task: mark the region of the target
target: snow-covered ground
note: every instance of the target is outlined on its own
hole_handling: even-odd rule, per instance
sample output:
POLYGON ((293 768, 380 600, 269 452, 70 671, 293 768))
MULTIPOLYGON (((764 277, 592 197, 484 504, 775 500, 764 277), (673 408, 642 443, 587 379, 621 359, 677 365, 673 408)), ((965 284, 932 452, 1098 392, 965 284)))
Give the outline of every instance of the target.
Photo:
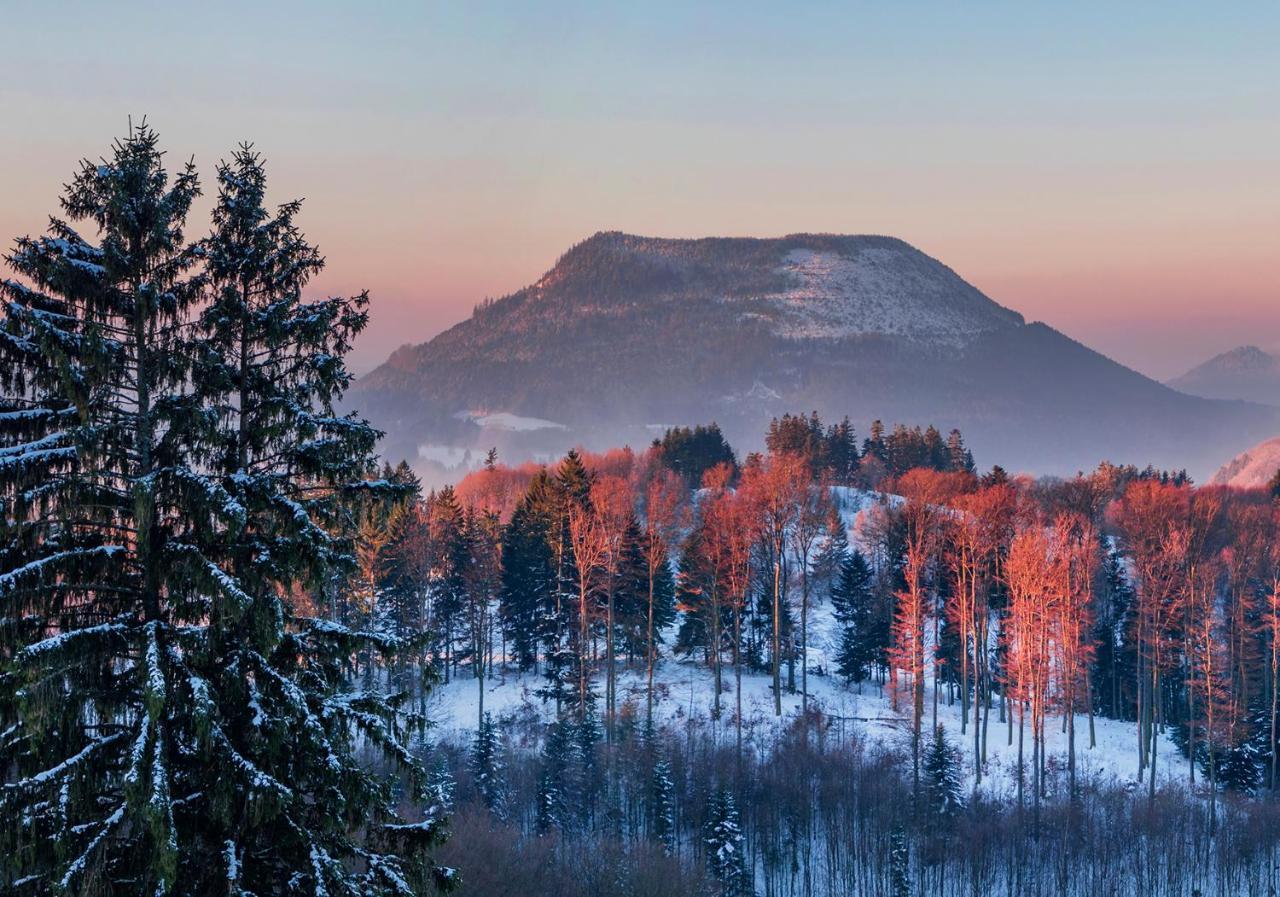
MULTIPOLYGON (((882 692, 875 683, 863 683, 862 691, 818 670, 830 669, 835 623, 828 604, 811 610, 809 703, 824 714, 835 738, 862 740, 862 744, 909 753, 911 724, 909 696, 895 710, 887 688, 882 692)), ((736 702, 732 666, 723 669, 722 715, 718 722, 712 722, 713 680, 711 671, 701 663, 665 657, 655 673, 656 715, 659 725, 682 731, 693 725, 706 735, 732 743, 735 736, 734 715, 736 702)), ((1088 716, 1081 714, 1075 719, 1077 774, 1082 782, 1137 787, 1137 734, 1135 723, 1095 717, 1096 746, 1090 748, 1088 716)), ((775 717, 770 675, 743 673, 743 733, 752 745, 766 745, 801 713, 800 668, 796 666, 797 693, 788 693, 783 670, 782 717, 775 717)), ((554 717, 554 704, 544 704, 535 694, 545 683, 538 675, 509 672, 485 683, 485 708, 498 720, 512 723, 548 721, 554 717)), ((429 712, 439 738, 466 739, 477 724, 477 683, 466 675, 436 689, 430 699, 429 712)), ((1016 794, 1018 729, 1015 721, 1011 745, 1008 724, 999 722, 998 702, 990 711, 983 790, 988 796, 1009 798, 1016 794)), ((945 685, 939 693, 937 720, 962 757, 970 786, 973 782, 971 726, 962 737, 960 703, 948 704, 945 685)), ((1045 722, 1050 789, 1065 784, 1068 741, 1059 715, 1045 722)), ((643 716, 645 701, 644 670, 624 670, 619 675, 619 713, 643 716)), ((1187 781, 1187 763, 1165 735, 1158 746, 1157 784, 1187 781)), ((933 689, 930 683, 925 694, 924 738, 929 739, 933 723, 933 689)), ((1029 771, 1032 746, 1029 719, 1024 742, 1024 760, 1029 771)), ((602 673, 595 676, 596 692, 603 692, 602 673)))

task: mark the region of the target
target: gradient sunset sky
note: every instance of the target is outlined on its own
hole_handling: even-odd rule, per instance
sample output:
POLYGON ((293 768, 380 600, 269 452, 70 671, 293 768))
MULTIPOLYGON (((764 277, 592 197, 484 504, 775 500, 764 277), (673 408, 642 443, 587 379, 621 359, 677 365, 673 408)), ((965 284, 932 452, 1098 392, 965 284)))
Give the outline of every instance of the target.
MULTIPOLYGON (((193 155, 210 187, 215 163, 241 140, 253 140, 267 158, 274 200, 306 196, 301 224, 330 260, 318 290, 371 290, 374 318, 352 361, 366 371, 400 343, 420 342, 465 317, 481 298, 506 294, 538 278, 568 246, 602 229, 663 236, 778 235, 801 231, 892 234, 939 258, 996 300, 1160 379, 1243 342, 1280 349, 1280 3, 1187 4, 732 4, 352 3, 45 3, 0 1, 6 46, 0 59, 0 241, 41 230, 78 158, 103 154, 133 116, 147 115, 176 163, 193 155)), ((193 220, 192 235, 207 227, 207 201, 193 220)))

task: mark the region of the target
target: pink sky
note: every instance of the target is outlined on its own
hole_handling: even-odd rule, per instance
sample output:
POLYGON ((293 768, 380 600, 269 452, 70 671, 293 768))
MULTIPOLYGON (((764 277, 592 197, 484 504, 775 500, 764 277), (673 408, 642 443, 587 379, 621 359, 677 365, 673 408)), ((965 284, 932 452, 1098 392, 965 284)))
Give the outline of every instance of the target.
MULTIPOLYGON (((676 5, 666 9, 567 4, 552 15, 517 4, 484 8, 409 4, 374 14, 327 2, 256 11, 249 30, 234 10, 195 21, 186 40, 174 41, 155 7, 127 1, 108 19, 34 7, 16 11, 0 97, 10 128, 0 146, 0 241, 41 229, 78 158, 103 153, 131 115, 147 114, 175 159, 194 156, 208 184, 216 160, 247 138, 267 155, 274 198, 307 197, 301 223, 330 259, 320 289, 371 290, 374 318, 351 361, 366 371, 401 343, 420 342, 461 319, 484 297, 507 294, 539 277, 569 245, 603 229, 659 236, 778 235, 801 231, 892 234, 942 260, 997 301, 1053 326, 1150 375, 1167 378, 1218 352, 1249 342, 1280 351, 1280 13, 1274 4, 1243 5, 1208 16, 1202 7, 1165 7, 1160 16, 1088 2, 1058 15, 999 3, 978 12, 948 5, 894 15, 881 6, 814 5, 794 14, 737 5, 733 16, 676 5)), ((203 207, 191 232, 205 228, 203 207)))

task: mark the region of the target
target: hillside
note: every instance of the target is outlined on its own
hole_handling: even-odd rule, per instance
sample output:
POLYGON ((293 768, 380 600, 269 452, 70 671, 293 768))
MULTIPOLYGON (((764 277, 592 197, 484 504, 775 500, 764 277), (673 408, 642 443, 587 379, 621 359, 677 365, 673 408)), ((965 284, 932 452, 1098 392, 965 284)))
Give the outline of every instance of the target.
POLYGON ((1280 436, 1254 446, 1238 455, 1219 469, 1210 482, 1217 485, 1228 485, 1244 488, 1253 488, 1267 486, 1280 468, 1280 436))
POLYGON ((1219 354, 1166 384, 1188 394, 1209 398, 1245 400, 1280 406, 1280 358, 1250 344, 1219 354))
POLYGON ((1102 460, 1187 467, 1203 478, 1224 458, 1280 429, 1280 410, 1188 396, 1151 380, 991 300, 943 264, 897 238, 799 234, 777 239, 714 238, 680 241, 602 232, 570 249, 537 283, 479 307, 470 318, 422 345, 403 347, 355 386, 349 399, 386 432, 385 453, 412 458, 430 477, 478 460, 495 444, 506 460, 551 455, 571 446, 643 445, 665 426, 717 420, 740 451, 758 446, 769 417, 788 411, 816 410, 829 419, 848 415, 863 434, 872 419, 960 427, 982 466, 998 463, 1015 470, 1069 474, 1102 460))

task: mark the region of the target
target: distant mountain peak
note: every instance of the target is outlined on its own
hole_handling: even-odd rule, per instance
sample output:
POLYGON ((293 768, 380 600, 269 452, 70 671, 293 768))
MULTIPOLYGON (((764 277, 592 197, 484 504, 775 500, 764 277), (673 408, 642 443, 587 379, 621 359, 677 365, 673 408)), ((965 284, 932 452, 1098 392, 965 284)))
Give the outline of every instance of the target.
POLYGON ((1280 358, 1254 345, 1244 345, 1214 356, 1167 383, 1171 387, 1190 394, 1211 398, 1250 400, 1271 404, 1280 404, 1280 358))
POLYGON ((1243 345, 1219 354, 1192 370, 1213 369, 1224 371, 1260 371, 1274 369, 1277 365, 1279 359, 1255 345, 1243 345))

